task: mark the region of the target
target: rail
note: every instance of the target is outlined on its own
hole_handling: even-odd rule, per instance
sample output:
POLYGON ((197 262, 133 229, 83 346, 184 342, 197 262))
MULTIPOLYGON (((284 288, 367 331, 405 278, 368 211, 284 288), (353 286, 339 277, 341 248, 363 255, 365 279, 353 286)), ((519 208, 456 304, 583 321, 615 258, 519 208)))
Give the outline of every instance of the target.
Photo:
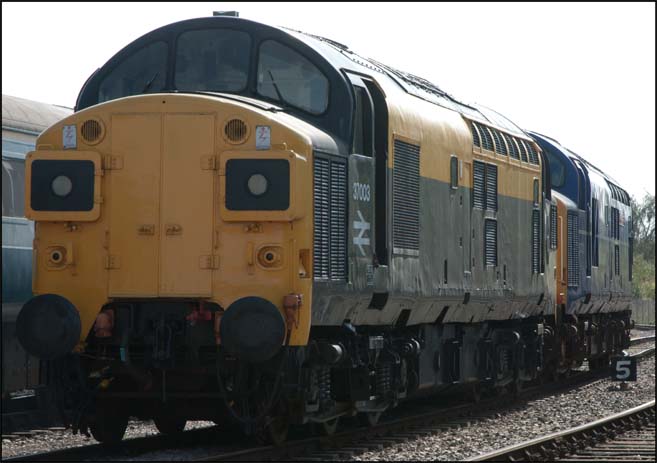
POLYGON ((619 426, 635 426, 638 421, 651 417, 654 422, 655 406, 655 399, 644 404, 625 411, 590 423, 511 446, 466 460, 472 461, 551 461, 565 453, 571 453, 573 449, 585 445, 590 445, 593 435, 598 440, 602 434, 607 435, 607 429, 611 429, 614 434, 618 433, 619 426))

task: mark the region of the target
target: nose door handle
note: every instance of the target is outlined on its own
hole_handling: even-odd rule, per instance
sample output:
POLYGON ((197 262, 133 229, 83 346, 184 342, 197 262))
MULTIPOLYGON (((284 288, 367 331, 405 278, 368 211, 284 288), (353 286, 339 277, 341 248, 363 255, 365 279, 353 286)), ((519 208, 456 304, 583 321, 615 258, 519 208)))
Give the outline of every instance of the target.
POLYGON ((182 234, 182 227, 178 224, 166 224, 165 227, 165 231, 166 235, 177 235, 182 234))

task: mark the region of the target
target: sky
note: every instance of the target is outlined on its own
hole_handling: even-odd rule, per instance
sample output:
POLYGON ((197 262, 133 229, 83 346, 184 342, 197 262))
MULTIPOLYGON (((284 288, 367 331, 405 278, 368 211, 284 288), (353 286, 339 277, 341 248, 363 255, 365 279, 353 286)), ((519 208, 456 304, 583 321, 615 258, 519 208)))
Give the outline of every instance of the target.
POLYGON ((73 107, 79 91, 87 78, 125 45, 157 27, 190 18, 211 16, 213 11, 237 10, 241 18, 299 30, 334 39, 360 54, 425 78, 463 102, 477 102, 501 113, 523 128, 551 136, 604 171, 635 197, 642 198, 645 193, 655 194, 655 3, 301 3, 248 3, 226 2, 194 3, 2 3, 2 93, 37 101, 73 107))

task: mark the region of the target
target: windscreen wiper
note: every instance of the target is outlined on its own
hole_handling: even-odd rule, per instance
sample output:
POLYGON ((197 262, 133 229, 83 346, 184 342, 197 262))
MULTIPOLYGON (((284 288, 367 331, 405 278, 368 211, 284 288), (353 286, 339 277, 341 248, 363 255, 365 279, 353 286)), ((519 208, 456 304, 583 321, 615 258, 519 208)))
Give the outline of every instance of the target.
POLYGON ((146 84, 144 88, 141 93, 145 93, 150 87, 159 74, 159 71, 157 71, 153 76, 146 84))
POLYGON ((276 83, 271 70, 268 70, 269 75, 273 85, 278 97, 281 102, 285 102, 285 99, 283 98, 281 93, 276 83))

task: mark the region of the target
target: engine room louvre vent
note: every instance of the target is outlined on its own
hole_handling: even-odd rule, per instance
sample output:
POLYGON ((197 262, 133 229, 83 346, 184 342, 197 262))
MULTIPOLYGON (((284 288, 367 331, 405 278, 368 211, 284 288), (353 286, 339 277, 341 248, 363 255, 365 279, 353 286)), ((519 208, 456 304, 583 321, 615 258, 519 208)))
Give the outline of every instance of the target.
POLYGON ((529 162, 528 161, 526 146, 523 140, 519 139, 516 139, 520 150, 521 160, 525 162, 529 162))
POLYGON ((578 217, 576 213, 568 212, 567 221, 567 256, 568 286, 575 287, 579 286, 580 281, 579 268, 579 230, 578 217))
POLYGON ((83 139, 87 144, 94 144, 98 143, 102 139, 103 133, 103 129, 102 125, 99 120, 93 119, 87 119, 81 126, 80 132, 83 139))
POLYGON ((473 141, 473 145, 481 148, 481 144, 479 135, 478 130, 475 123, 472 123, 471 129, 472 131, 473 141))
POLYGON ((507 155, 507 149, 503 140, 502 134, 498 131, 494 129, 490 129, 492 130, 495 141, 495 151, 500 154, 505 155, 507 155))
POLYGON ((484 266, 497 266, 497 221, 495 220, 486 219, 484 225, 484 266))
POLYGON ((227 141, 232 144, 241 144, 245 142, 247 138, 248 134, 248 127, 246 123, 242 120, 237 118, 233 118, 226 123, 224 127, 224 134, 227 141))
POLYGON ((494 151, 492 136, 490 131, 487 127, 480 125, 479 126, 482 139, 482 148, 486 149, 490 151, 494 151))
POLYGON ((539 163, 538 158, 538 154, 532 142, 526 142, 529 158, 529 162, 533 164, 538 165, 539 163))
POLYGON ((408 250, 419 251, 419 166, 420 146, 398 140, 394 140, 393 195, 393 247, 402 250, 408 250))
POLYGON ((518 149, 513 139, 513 138, 508 135, 503 133, 502 135, 506 141, 509 148, 509 153, 512 158, 516 159, 520 159, 518 149))
POLYGON ((486 205, 485 186, 485 164, 478 161, 473 161, 473 181, 474 185, 473 192, 473 206, 476 208, 485 209, 486 205))
POLYGON ((321 280, 342 281, 346 279, 346 244, 347 234, 346 227, 347 205, 346 193, 347 175, 346 165, 343 163, 315 156, 314 165, 314 274, 315 280, 321 280))
POLYGON ((486 198, 486 209, 494 211, 498 211, 497 184, 497 178, 498 170, 496 165, 490 164, 486 164, 485 174, 486 174, 485 184, 486 198))

